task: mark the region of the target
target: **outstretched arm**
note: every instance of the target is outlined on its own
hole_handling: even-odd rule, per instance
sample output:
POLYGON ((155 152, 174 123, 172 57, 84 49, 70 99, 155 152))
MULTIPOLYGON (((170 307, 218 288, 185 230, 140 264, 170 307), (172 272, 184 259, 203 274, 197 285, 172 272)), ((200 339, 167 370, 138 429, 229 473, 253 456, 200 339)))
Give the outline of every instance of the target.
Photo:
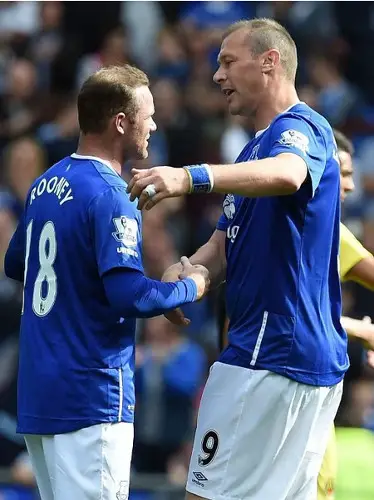
MULTIPOLYGON (((206 244, 199 248, 190 258, 191 265, 202 265, 208 269, 209 273, 211 288, 214 288, 225 280, 226 272, 225 241, 225 232, 220 230, 216 230, 206 244)), ((171 322, 178 325, 185 326, 189 324, 189 319, 185 318, 182 310, 179 308, 168 312, 164 315, 171 322)), ((182 267, 182 263, 176 263, 169 267, 163 274, 162 281, 167 282, 174 282, 178 279, 182 267)))
POLYGON ((346 331, 349 337, 358 339, 362 342, 365 348, 372 350, 374 350, 374 326, 371 322, 371 319, 367 317, 362 320, 359 320, 343 316, 341 319, 342 326, 346 331))
MULTIPOLYGON (((189 259, 192 265, 202 265, 208 269, 211 283, 211 288, 218 286, 221 282, 225 280, 226 267, 225 246, 225 232, 218 230, 216 230, 206 244, 199 248, 189 259)), ((179 262, 169 267, 163 274, 162 281, 176 281, 182 269, 182 264, 179 262)))
POLYGON ((328 158, 332 158, 332 148, 328 148, 329 137, 327 132, 323 133, 310 122, 301 117, 291 113, 283 113, 272 125, 264 142, 258 142, 257 146, 264 149, 262 159, 250 160, 251 146, 241 157, 238 163, 227 165, 197 165, 187 166, 182 169, 169 167, 158 167, 145 170, 132 170, 133 177, 128 186, 132 200, 139 199, 138 208, 150 209, 162 199, 190 193, 207 193, 212 192, 237 194, 247 197, 276 196, 289 195, 298 191, 305 181, 310 183, 312 196, 317 188, 324 171, 328 158))
POLYGON ((355 281, 363 286, 368 289, 374 291, 374 258, 371 254, 361 260, 351 268, 345 276, 345 280, 355 281))
MULTIPOLYGON (((212 175, 212 187, 211 191, 219 193, 230 193, 250 197, 288 195, 297 191, 305 180, 308 172, 307 166, 302 157, 292 153, 281 153, 275 157, 227 165, 209 165, 209 169, 212 175)), ((191 192, 191 182, 187 170, 170 167, 157 167, 147 170, 132 170, 133 176, 128 186, 128 192, 131 192, 130 200, 139 199, 138 208, 151 208, 164 198, 178 196, 191 192), (152 184, 155 188, 156 194, 150 199, 144 188, 152 184)))

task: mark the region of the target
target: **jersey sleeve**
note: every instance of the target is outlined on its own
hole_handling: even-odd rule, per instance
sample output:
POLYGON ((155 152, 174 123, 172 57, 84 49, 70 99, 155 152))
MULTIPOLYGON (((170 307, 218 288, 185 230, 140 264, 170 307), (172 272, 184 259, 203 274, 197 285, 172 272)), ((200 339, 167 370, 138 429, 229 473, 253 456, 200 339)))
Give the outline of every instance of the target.
POLYGON ((302 158, 305 162, 307 166, 312 186, 312 193, 314 195, 324 171, 327 159, 327 148, 325 138, 319 128, 304 119, 293 114, 289 116, 287 113, 277 120, 272 129, 270 151, 269 156, 274 157, 282 153, 292 153, 302 158))
POLYGON ((339 262, 340 276, 342 281, 345 281, 347 275, 352 268, 362 260, 366 258, 371 256, 371 253, 363 247, 363 246, 349 230, 345 225, 341 223, 340 226, 340 247, 339 262))
POLYGON ((8 277, 16 280, 23 283, 25 264, 25 215, 23 214, 13 235, 9 244, 4 260, 4 267, 5 273, 8 277))
POLYGON ((90 206, 89 213, 91 229, 93 235, 96 258, 100 276, 113 269, 118 268, 128 268, 138 270, 144 272, 143 267, 141 253, 141 221, 138 213, 133 203, 131 203, 125 189, 120 187, 112 187, 96 197, 90 206))
POLYGON ((216 225, 216 228, 217 230, 226 231, 230 224, 230 222, 229 220, 224 213, 222 213, 216 225))
POLYGON ((226 231, 230 225, 235 214, 236 209, 235 200, 235 196, 232 194, 226 194, 223 203, 223 211, 220 217, 216 226, 216 230, 226 231))

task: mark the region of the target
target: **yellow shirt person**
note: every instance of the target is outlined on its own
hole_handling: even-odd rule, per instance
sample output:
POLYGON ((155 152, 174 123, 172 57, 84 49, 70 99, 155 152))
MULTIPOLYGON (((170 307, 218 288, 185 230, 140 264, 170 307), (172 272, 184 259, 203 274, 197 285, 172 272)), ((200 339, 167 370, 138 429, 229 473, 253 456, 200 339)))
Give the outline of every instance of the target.
MULTIPOLYGON (((362 260, 371 255, 355 237, 344 224, 340 224, 340 255, 339 259, 340 269, 340 275, 341 281, 345 281, 347 275, 352 268, 362 260)), ((318 480, 318 500, 330 500, 334 499, 335 485, 337 473, 337 459, 335 431, 333 427, 327 449, 323 461, 318 480)))

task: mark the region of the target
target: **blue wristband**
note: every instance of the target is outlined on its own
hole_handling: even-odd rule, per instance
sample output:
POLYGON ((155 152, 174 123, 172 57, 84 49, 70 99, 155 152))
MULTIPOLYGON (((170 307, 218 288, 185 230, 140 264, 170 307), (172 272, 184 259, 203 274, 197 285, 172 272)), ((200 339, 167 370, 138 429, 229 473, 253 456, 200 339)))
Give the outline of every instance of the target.
POLYGON ((212 173, 210 167, 206 164, 202 164, 198 165, 192 165, 183 167, 188 173, 190 180, 190 193, 210 193, 213 188, 213 178, 212 173))

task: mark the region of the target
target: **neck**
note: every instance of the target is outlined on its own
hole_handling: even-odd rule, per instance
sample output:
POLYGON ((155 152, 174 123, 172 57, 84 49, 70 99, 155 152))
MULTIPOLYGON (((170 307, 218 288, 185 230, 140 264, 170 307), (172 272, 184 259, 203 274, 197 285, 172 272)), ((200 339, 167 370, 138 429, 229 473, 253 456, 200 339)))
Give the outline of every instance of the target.
POLYGON ((296 90, 294 86, 290 81, 286 85, 284 81, 282 83, 272 88, 268 88, 263 97, 260 101, 254 119, 255 132, 267 128, 274 118, 278 115, 299 102, 296 90))
POLYGON ((77 154, 84 156, 93 156, 109 162, 114 170, 121 176, 121 172, 123 161, 123 153, 119 144, 112 141, 107 140, 100 135, 90 134, 85 135, 81 134, 77 150, 77 154))

